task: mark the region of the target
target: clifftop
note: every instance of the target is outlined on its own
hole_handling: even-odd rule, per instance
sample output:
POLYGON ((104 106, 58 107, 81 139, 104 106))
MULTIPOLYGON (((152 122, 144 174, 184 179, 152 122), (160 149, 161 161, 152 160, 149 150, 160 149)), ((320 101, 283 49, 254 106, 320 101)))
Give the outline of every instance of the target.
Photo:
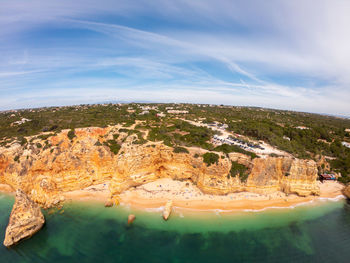
POLYGON ((69 130, 65 130, 53 136, 43 139, 35 137, 31 145, 23 146, 14 143, 10 148, 0 148, 0 183, 7 184, 14 189, 22 189, 33 200, 45 208, 55 205, 62 201, 62 193, 85 188, 92 185, 108 183, 112 199, 131 187, 141 185, 162 178, 171 178, 175 180, 190 179, 202 192, 207 193, 221 195, 235 192, 248 191, 259 193, 270 193, 276 191, 282 191, 286 193, 295 193, 302 196, 319 195, 319 189, 316 182, 317 176, 317 167, 315 162, 311 160, 304 160, 281 157, 251 158, 243 154, 233 153, 226 155, 222 153, 217 153, 220 157, 217 162, 208 166, 203 160, 203 154, 207 151, 199 148, 187 148, 188 152, 175 153, 172 147, 168 147, 160 142, 154 143, 137 144, 138 137, 135 133, 130 135, 117 126, 110 126, 105 128, 88 128, 76 129, 72 138, 67 137, 69 130), (248 176, 246 180, 242 180, 238 174, 233 174, 231 168, 233 163, 243 165, 248 176))

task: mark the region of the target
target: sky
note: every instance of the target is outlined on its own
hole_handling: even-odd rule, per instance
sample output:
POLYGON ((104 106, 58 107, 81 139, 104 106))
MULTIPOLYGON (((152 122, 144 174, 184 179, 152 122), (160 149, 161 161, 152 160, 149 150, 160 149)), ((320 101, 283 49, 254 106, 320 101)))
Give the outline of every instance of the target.
POLYGON ((346 0, 240 0, 236 1, 230 0, 87 0, 0 0, 0 110, 34 107, 80 104, 110 101, 141 102, 172 102, 203 103, 263 107, 350 116, 350 1, 346 0))

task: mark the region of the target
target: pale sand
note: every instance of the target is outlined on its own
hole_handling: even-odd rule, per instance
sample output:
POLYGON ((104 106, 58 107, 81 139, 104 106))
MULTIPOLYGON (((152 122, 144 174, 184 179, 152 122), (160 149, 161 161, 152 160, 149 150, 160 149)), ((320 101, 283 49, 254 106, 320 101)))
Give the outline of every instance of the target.
POLYGON ((0 184, 0 192, 7 193, 13 193, 14 190, 8 185, 6 184, 0 184))
MULTIPOLYGON (((168 200, 173 200, 173 206, 177 208, 196 210, 218 210, 230 212, 234 211, 251 210, 263 210, 267 208, 276 208, 293 207, 300 204, 310 202, 322 198, 333 198, 342 196, 341 192, 343 185, 337 182, 327 181, 323 183, 319 182, 320 188, 320 196, 300 197, 296 195, 287 195, 282 192, 276 192, 272 194, 265 194, 265 195, 248 192, 233 193, 226 195, 214 195, 204 194, 194 185, 189 181, 177 181, 164 178, 153 182, 132 188, 124 192, 119 196, 119 200, 122 205, 131 205, 132 207, 144 209, 165 207, 164 206, 168 200)), ((109 182, 102 184, 91 186, 81 190, 78 190, 62 193, 66 200, 91 201, 106 202, 110 197, 110 192, 108 188, 109 182)), ((0 185, 0 192, 11 192, 11 188, 6 185, 0 185)))
POLYGON ((110 196, 110 192, 108 188, 109 184, 109 182, 105 182, 107 183, 90 186, 81 190, 77 190, 68 192, 64 192, 63 195, 64 196, 66 200, 73 199, 71 200, 90 201, 99 201, 103 202, 107 201, 110 196))
POLYGON ((190 182, 174 181, 170 179, 161 179, 126 191, 120 195, 120 200, 122 204, 130 205, 139 208, 156 208, 163 207, 168 200, 173 200, 174 207, 198 210, 214 210, 229 211, 256 210, 261 210, 272 207, 292 207, 299 204, 309 202, 320 198, 334 198, 342 195, 341 190, 344 186, 337 182, 329 182, 319 183, 321 192, 321 196, 300 197, 296 195, 287 195, 282 192, 277 192, 265 195, 247 192, 234 193, 222 196, 216 195, 203 194, 197 187, 190 182))

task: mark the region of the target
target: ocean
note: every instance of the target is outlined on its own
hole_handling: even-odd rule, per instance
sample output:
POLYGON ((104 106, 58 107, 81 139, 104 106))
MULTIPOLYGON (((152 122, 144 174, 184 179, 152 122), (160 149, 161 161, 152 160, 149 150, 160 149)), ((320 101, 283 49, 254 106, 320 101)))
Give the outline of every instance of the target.
MULTIPOLYGON (((345 199, 334 201, 319 201, 293 208, 275 209, 267 209, 263 211, 244 211, 237 213, 224 213, 220 211, 206 212, 197 211, 175 210, 168 221, 163 221, 160 210, 141 211, 124 206, 106 208, 100 203, 71 202, 65 205, 63 213, 58 212, 51 214, 45 212, 46 224, 37 234, 12 248, 0 247, 0 263, 15 262, 121 262, 125 263, 132 262, 192 262, 322 262, 350 262, 350 206, 345 199), (131 226, 127 226, 127 216, 131 213, 136 214, 136 219, 131 226)), ((14 201, 13 197, 6 195, 0 195, 0 237, 4 237, 9 215, 14 201)))

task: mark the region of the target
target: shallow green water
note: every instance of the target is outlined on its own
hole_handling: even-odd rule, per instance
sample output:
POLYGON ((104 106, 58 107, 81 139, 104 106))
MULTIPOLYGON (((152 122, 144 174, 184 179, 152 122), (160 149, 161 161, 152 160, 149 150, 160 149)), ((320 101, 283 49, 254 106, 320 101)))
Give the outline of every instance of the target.
MULTIPOLYGON (((272 209, 261 212, 243 212, 238 214, 212 213, 176 211, 166 223, 162 220, 160 211, 149 212, 130 210, 126 207, 110 208, 105 208, 100 204, 72 203, 65 206, 63 215, 58 213, 50 215, 46 214, 47 223, 43 229, 30 239, 23 242, 11 249, 0 246, 0 262, 136 262, 297 262, 350 262, 350 207, 344 200, 335 202, 328 201, 315 205, 302 206, 292 209, 272 209), (126 223, 128 214, 132 212, 137 216, 133 226, 128 227, 126 223)), ((3 238, 14 198, 0 195, 0 233, 3 238)))

